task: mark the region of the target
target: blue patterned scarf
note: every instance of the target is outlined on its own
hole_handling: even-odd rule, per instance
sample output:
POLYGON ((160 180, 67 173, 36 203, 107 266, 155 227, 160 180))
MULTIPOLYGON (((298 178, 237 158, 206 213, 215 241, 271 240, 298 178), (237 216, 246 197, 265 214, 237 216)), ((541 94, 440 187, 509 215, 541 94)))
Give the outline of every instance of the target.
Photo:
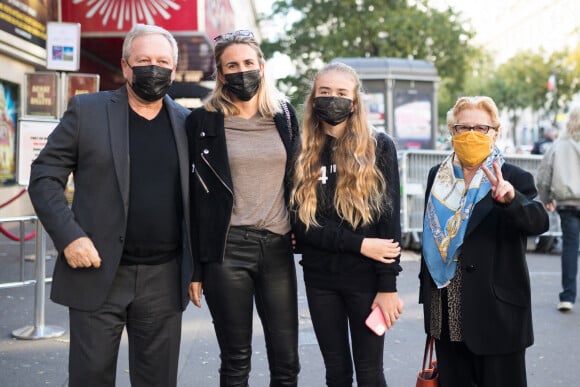
MULTIPOLYGON (((429 196, 424 216, 422 249, 426 264, 430 274, 438 288, 445 288, 456 274, 457 260, 470 216, 474 207, 491 190, 491 184, 480 167, 466 188, 462 169, 458 161, 454 161, 454 152, 443 161, 438 170, 429 196)), ((496 160, 501 168, 504 161, 499 149, 494 147, 491 154, 483 163, 493 173, 492 163, 496 160)))

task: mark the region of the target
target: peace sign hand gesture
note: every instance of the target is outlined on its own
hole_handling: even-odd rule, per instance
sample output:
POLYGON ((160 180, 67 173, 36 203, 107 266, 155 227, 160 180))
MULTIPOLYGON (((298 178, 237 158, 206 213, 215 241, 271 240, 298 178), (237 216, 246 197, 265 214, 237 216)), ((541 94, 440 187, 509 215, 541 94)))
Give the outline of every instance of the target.
POLYGON ((493 199, 498 202, 504 204, 508 204, 512 202, 515 197, 515 192, 514 188, 511 183, 503 179, 501 169, 497 162, 492 163, 494 174, 484 165, 480 166, 492 185, 491 191, 493 199))

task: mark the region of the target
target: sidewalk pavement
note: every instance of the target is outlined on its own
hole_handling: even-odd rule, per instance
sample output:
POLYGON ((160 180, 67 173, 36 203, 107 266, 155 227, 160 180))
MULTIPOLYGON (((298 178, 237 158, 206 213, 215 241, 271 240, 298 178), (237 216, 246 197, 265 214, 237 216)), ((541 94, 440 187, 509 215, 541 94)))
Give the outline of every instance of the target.
MULTIPOLYGON (((65 333, 57 338, 33 340, 14 339, 11 332, 26 325, 34 325, 35 296, 34 286, 6 289, 0 289, 0 386, 13 387, 64 386, 68 384, 67 374, 68 350, 68 313, 65 307, 52 303, 48 298, 51 284, 46 284, 46 298, 45 325, 65 328, 65 333)), ((580 309, 563 314, 555 309, 560 285, 560 256, 529 253, 528 258, 531 273, 536 343, 527 352, 529 387, 575 386, 580 375, 580 309)), ((394 328, 387 332, 384 361, 385 374, 390 387, 414 387, 416 375, 421 365, 424 342, 422 308, 417 304, 419 259, 417 252, 403 251, 403 270, 398 281, 399 293, 405 302, 405 311, 394 328)), ((184 314, 178 382, 178 386, 219 386, 219 350, 206 304, 200 310, 190 305, 184 314)), ((310 320, 300 268, 298 264, 299 301, 300 359, 302 368, 299 381, 299 387, 324 387, 324 368, 310 320)), ((254 387, 266 387, 269 383, 267 359, 260 322, 256 316, 250 385, 254 387)), ((0 283, 17 281, 20 272, 18 243, 9 241, 0 235, 0 283)), ((117 378, 117 387, 130 386, 128 373, 127 340, 124 336, 119 356, 117 378)), ((34 261, 26 260, 23 264, 23 272, 29 279, 34 278, 34 261)), ((33 259, 34 242, 26 242, 26 256, 33 259)), ((47 260, 47 276, 51 276, 54 256, 47 260)), ((49 247, 48 254, 55 254, 49 247)))

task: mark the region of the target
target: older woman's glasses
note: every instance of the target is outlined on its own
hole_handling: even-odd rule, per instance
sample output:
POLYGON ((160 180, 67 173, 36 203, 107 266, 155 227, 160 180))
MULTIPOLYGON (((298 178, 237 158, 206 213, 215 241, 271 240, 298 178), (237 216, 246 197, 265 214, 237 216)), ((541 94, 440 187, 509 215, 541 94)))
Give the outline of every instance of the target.
POLYGON ((490 129, 496 130, 495 129, 497 128, 487 125, 478 125, 470 126, 458 124, 453 126, 455 132, 461 134, 461 133, 465 133, 472 130, 478 132, 478 133, 487 134, 490 129))
POLYGON ((213 39, 215 44, 216 43, 223 41, 227 41, 235 39, 237 37, 245 38, 249 38, 253 39, 254 35, 252 31, 248 30, 238 30, 236 31, 222 34, 217 36, 213 39))

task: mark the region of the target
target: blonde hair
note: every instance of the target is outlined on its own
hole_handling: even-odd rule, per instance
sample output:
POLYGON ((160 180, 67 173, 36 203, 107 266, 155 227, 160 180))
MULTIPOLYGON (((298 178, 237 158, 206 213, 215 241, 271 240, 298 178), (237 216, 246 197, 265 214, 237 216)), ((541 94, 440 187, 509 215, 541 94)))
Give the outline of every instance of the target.
POLYGON ((566 135, 576 140, 580 140, 580 105, 575 105, 577 106, 572 107, 570 111, 566 127, 566 135))
POLYGON ((367 124, 366 111, 363 104, 360 92, 360 80, 354 69, 342 63, 332 63, 324 67, 315 77, 312 89, 306 101, 302 129, 301 149, 296 162, 293 191, 291 197, 291 204, 297 211, 298 218, 305 224, 307 229, 311 226, 319 226, 316 217, 318 202, 317 194, 321 172, 321 163, 320 159, 326 140, 326 134, 322 128, 321 121, 313 112, 313 105, 316 92, 316 83, 320 75, 330 72, 336 72, 353 79, 355 83, 353 106, 354 110, 347 120, 345 132, 336 142, 337 148, 333 155, 337 170, 337 182, 333 203, 338 215, 354 228, 360 225, 366 225, 379 218, 381 212, 389 204, 385 196, 386 188, 386 181, 376 165, 376 142, 367 124))
POLYGON ((499 120, 499 113, 496 105, 492 98, 485 96, 466 96, 458 98, 453 108, 448 111, 447 116, 447 125, 450 133, 453 133, 453 127, 457 122, 456 117, 461 111, 474 108, 484 110, 490 115, 491 121, 491 126, 495 127, 497 131, 499 131, 501 124, 499 120))
MULTIPOLYGON (((232 99, 230 91, 227 90, 223 81, 223 70, 221 60, 222 55, 227 48, 235 44, 241 45, 244 44, 252 48, 256 53, 259 64, 263 66, 265 63, 264 56, 258 44, 253 37, 241 36, 236 36, 230 39, 222 40, 215 43, 214 52, 214 58, 216 66, 215 86, 211 94, 204 104, 204 108, 208 111, 215 112, 221 112, 226 116, 236 116, 240 111, 232 99), (216 75, 221 73, 222 77, 216 75)), ((262 116, 271 117, 282 111, 281 104, 285 100, 281 94, 274 88, 264 72, 261 78, 261 83, 257 92, 258 104, 258 110, 262 116)))

